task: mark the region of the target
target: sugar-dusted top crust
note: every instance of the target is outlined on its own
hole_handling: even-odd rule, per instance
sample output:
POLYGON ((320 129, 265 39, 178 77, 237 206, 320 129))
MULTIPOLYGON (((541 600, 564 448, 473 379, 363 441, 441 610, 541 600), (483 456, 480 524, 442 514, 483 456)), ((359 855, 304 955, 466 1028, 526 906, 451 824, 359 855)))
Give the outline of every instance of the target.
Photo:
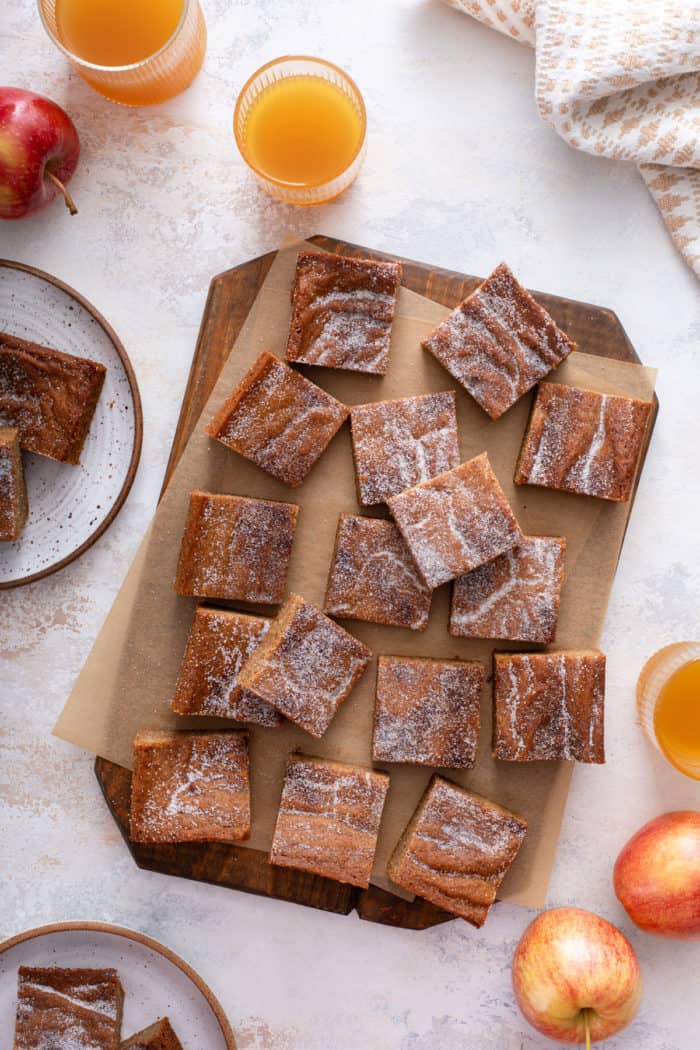
POLYGON ((389 775, 330 760, 294 754, 289 757, 270 857, 272 864, 298 869, 364 888, 368 886, 372 870, 382 812, 389 785, 389 775))
POLYGON ((412 820, 388 865, 389 875, 398 885, 465 919, 476 927, 482 926, 495 899, 498 888, 521 847, 527 828, 526 822, 500 806, 435 775, 432 780, 412 820))
POLYGON ((371 651, 350 634, 298 595, 291 594, 266 635, 239 674, 239 684, 272 705, 282 714, 314 736, 319 737, 324 734, 342 702, 347 698, 372 656, 371 651))
POLYGON ((329 577, 324 609, 328 615, 424 631, 428 624, 432 593, 424 582, 399 530, 393 523, 380 519, 341 515, 337 531, 334 556, 329 577))
POLYGON ((19 431, 13 427, 0 427, 0 541, 13 541, 19 538, 27 518, 28 512, 27 496, 19 443, 19 431))
POLYGON ((301 251, 298 257, 292 293, 292 315, 286 360, 319 366, 384 375, 388 367, 391 334, 401 273, 401 264, 394 262, 351 258, 328 253, 301 251))
POLYGON ((196 610, 171 706, 177 714, 227 718, 273 727, 279 725, 283 719, 276 710, 239 686, 237 673, 269 629, 270 620, 227 610, 200 607, 196 610))
POLYGON ((207 433, 285 483, 295 487, 303 481, 347 417, 349 410, 329 394, 270 353, 264 352, 224 404, 206 429, 207 433))
POLYGON ((523 536, 518 545, 509 551, 456 580, 453 589, 449 631, 455 636, 549 643, 555 639, 563 579, 566 541, 563 537, 523 536))
POLYGON ((106 375, 106 368, 99 363, 38 345, 0 332, 0 426, 16 426, 20 433, 20 443, 23 448, 67 463, 78 464, 83 446, 106 375))
POLYGON ((248 732, 232 731, 208 733, 141 731, 134 741, 134 769, 132 785, 130 835, 134 842, 170 842, 203 841, 235 842, 248 838, 250 831, 250 808, 248 732))
POLYGON ((121 1044, 120 1050, 183 1050, 182 1046, 167 1017, 166 1017, 131 1037, 121 1044))
POLYGON ((378 660, 373 748, 374 761, 414 763, 449 768, 469 768, 474 765, 479 737, 481 695, 485 677, 485 667, 477 662, 471 662, 380 656, 378 660))
POLYGON ((652 407, 652 403, 553 383, 540 384, 520 453, 515 476, 516 484, 529 484, 626 503, 632 492, 652 407))
POLYGON ((18 998, 14 1050, 116 1050, 119 1046, 123 1001, 123 991, 116 970, 107 969, 19 967, 18 998))
POLYGON ((475 399, 492 419, 498 418, 539 381, 566 358, 576 345, 557 326, 549 314, 519 283, 506 265, 502 262, 492 274, 439 325, 423 345, 475 399))
POLYGON ((460 460, 454 391, 450 391, 360 405, 351 409, 351 430, 357 482, 360 502, 366 506, 385 502, 388 498, 457 466, 460 460))
POLYGON ((389 499, 389 508, 428 586, 434 588, 471 570, 515 546, 520 540, 522 535, 512 510, 498 481, 490 466, 487 454, 483 453, 452 470, 389 499))
POLYGON ((182 541, 175 583, 175 593, 202 597, 235 599, 264 604, 280 603, 284 596, 288 567, 299 508, 295 504, 195 491, 191 493, 189 509, 182 541))
POLYGON ((504 653, 494 655, 494 700, 493 753, 495 758, 511 761, 551 760, 560 759, 591 763, 605 762, 604 736, 605 655, 597 650, 568 651, 520 654, 504 653))

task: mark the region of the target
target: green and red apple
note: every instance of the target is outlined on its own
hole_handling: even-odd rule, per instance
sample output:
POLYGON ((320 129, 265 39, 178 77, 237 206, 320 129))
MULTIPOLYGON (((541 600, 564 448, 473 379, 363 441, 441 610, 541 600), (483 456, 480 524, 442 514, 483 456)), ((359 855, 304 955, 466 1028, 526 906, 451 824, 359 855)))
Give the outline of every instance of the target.
POLYGON ((73 215, 77 210, 66 187, 77 167, 80 154, 80 144, 75 126, 63 109, 49 99, 24 89, 12 87, 0 87, 0 219, 20 219, 35 213, 61 195, 73 215))
POLYGON ((642 987, 640 968, 635 952, 628 940, 615 926, 589 911, 572 907, 563 907, 543 912, 527 928, 517 947, 513 962, 513 985, 518 1004, 529 1023, 544 1035, 563 1043, 587 1044, 605 1039, 622 1030, 633 1018, 640 1004, 642 987))
POLYGON ((700 811, 676 811, 659 816, 642 827, 626 844, 619 855, 614 868, 614 889, 620 901, 634 923, 645 932, 665 937, 681 939, 700 939, 700 811))

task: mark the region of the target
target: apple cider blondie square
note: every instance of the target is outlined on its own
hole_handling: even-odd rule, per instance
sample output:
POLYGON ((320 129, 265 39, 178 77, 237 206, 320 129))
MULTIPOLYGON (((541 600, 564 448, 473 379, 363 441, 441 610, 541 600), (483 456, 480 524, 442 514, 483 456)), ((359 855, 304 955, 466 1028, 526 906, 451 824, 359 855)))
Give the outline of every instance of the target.
POLYGON ((337 369, 384 375, 388 369, 391 335, 401 274, 401 266, 398 262, 351 258, 330 253, 302 251, 298 257, 292 292, 292 316, 286 357, 288 361, 337 369))

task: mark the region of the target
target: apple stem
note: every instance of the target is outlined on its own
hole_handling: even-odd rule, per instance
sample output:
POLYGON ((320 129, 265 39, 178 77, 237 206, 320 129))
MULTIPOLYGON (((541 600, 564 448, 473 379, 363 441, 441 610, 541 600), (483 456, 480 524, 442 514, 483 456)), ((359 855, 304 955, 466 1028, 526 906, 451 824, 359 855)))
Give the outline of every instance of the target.
POLYGON ((58 189, 62 194, 71 215, 76 215, 78 210, 68 190, 62 182, 57 177, 54 173, 47 169, 45 171, 45 175, 58 189))
POLYGON ((586 1050, 591 1050, 590 1020, 590 1012, 588 1008, 584 1008, 583 1012, 585 1035, 585 1046, 586 1050))

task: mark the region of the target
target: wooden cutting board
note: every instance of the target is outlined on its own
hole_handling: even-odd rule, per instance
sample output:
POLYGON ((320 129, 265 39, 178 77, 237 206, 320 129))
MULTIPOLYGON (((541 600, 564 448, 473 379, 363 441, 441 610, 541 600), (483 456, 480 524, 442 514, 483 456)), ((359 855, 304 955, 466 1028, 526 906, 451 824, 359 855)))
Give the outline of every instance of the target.
MULTIPOLYGON (((213 843, 148 846, 129 842, 128 830, 131 772, 99 757, 94 769, 109 807, 139 868, 198 880, 343 914, 356 910, 362 919, 412 929, 424 929, 453 918, 449 914, 420 899, 410 903, 374 886, 364 891, 324 878, 270 865, 266 852, 213 843)), ((164 482, 166 487, 276 254, 270 253, 219 275, 212 280, 164 482)), ((638 363, 639 359, 616 315, 611 310, 546 294, 535 293, 563 329, 590 354, 638 363)), ((403 285, 448 307, 454 307, 481 282, 478 278, 403 259, 403 285)), ((353 256, 387 258, 380 253, 321 235, 309 239, 322 248, 353 256)))

